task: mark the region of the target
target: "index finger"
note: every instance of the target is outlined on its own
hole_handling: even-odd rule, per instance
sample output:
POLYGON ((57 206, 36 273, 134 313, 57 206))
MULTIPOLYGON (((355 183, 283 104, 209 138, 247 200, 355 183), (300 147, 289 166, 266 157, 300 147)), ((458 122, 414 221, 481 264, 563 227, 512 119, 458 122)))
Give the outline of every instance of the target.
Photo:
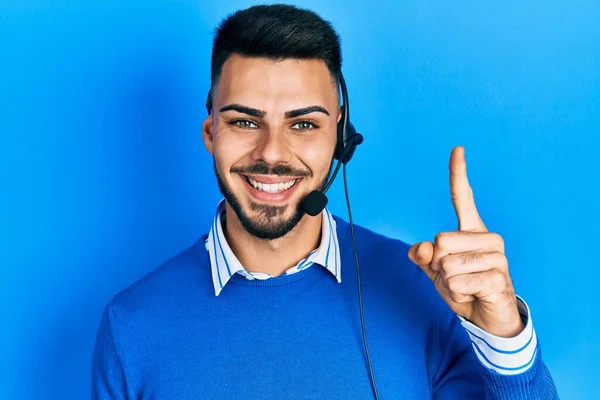
POLYGON ((451 154, 449 166, 450 172, 450 188, 452 201, 459 223, 459 230, 465 230, 483 232, 488 231, 480 216, 475 204, 473 191, 468 181, 466 169, 466 162, 464 154, 464 148, 461 146, 456 146, 453 150, 451 154))

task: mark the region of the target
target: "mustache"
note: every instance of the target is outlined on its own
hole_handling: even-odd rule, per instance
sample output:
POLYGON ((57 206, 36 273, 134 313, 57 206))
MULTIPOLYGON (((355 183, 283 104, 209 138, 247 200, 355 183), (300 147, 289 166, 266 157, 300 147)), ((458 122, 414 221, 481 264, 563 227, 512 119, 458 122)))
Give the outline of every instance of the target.
POLYGON ((231 173, 245 174, 264 175, 289 176, 304 177, 308 177, 313 176, 311 172, 307 170, 303 170, 292 168, 291 166, 282 164, 271 166, 265 163, 258 163, 251 166, 244 166, 232 167, 230 170, 231 173))

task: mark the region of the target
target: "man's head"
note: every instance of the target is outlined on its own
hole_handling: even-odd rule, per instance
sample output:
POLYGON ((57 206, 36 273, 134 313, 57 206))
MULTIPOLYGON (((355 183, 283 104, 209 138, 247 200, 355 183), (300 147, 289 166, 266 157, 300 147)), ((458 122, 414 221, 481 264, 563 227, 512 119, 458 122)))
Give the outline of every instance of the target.
POLYGON ((340 116, 339 107, 338 80, 341 68, 341 54, 339 38, 331 25, 312 12, 287 5, 255 6, 235 13, 222 22, 217 29, 213 45, 211 77, 212 97, 212 114, 203 124, 203 139, 207 150, 213 154, 215 171, 220 190, 246 230, 254 236, 265 239, 275 239, 283 236, 293 229, 305 215, 299 206, 303 198, 314 189, 322 189, 328 177, 336 142, 336 127, 340 116))

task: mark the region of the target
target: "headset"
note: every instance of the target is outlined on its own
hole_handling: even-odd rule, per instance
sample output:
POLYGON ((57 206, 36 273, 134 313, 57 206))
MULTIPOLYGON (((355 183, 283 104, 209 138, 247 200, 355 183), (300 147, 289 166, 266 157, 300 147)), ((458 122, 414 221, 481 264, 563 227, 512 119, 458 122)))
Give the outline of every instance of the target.
MULTIPOLYGON (((341 166, 343 166, 343 174, 345 195, 348 212, 351 234, 356 263, 357 273, 358 295, 363 341, 366 356, 369 375, 372 388, 375 399, 379 399, 369 353, 363 312, 359 260, 356 245, 354 229, 347 184, 346 166, 353 156, 357 146, 363 142, 364 138, 362 134, 358 133, 353 125, 350 121, 350 109, 347 89, 344 77, 340 70, 339 81, 343 103, 341 110, 342 116, 337 125, 337 140, 332 162, 337 161, 334 171, 326 182, 322 190, 314 190, 307 195, 301 203, 301 207, 308 215, 315 216, 322 212, 328 202, 327 196, 325 194, 331 186, 337 175, 341 166)), ((210 116, 212 109, 212 93, 209 89, 206 102, 206 109, 210 116)))

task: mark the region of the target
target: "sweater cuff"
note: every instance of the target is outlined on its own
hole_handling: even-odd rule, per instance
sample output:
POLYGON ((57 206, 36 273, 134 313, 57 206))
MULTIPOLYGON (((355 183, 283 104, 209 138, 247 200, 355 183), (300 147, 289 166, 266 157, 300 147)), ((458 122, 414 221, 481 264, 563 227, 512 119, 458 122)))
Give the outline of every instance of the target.
POLYGON ((551 400, 558 400, 559 398, 557 391, 549 371, 542 361, 542 350, 538 342, 537 349, 537 354, 530 368, 521 374, 511 375, 507 375, 499 374, 493 370, 485 367, 483 364, 479 363, 479 368, 483 378, 486 389, 486 394, 485 398, 492 398, 496 400, 538 399, 551 400))
POLYGON ((510 338, 506 338, 493 335, 483 330, 460 316, 461 324, 467 331, 472 343, 473 348, 478 359, 485 367, 502 375, 514 375, 523 373, 530 369, 536 359, 538 347, 537 344, 537 339, 530 314, 529 308, 522 298, 517 296, 518 309, 522 319, 525 324, 525 329, 515 337, 510 338))

